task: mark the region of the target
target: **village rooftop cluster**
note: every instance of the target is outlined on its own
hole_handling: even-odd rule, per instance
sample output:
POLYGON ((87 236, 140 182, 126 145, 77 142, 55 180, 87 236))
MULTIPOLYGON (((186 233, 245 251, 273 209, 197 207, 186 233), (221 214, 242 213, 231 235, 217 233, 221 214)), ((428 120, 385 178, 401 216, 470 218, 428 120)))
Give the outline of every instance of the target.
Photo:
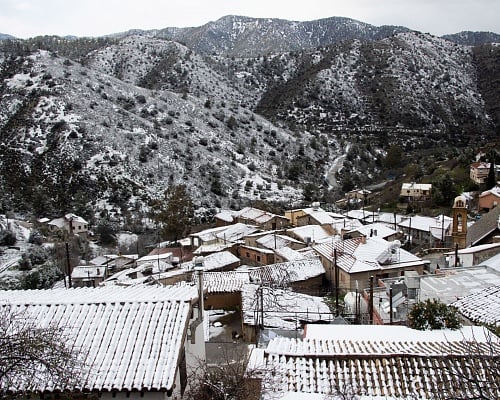
MULTIPOLYGON (((92 393, 101 397, 140 397, 181 399, 193 383, 188 377, 202 363, 214 363, 211 342, 222 343, 225 349, 243 348, 248 359, 247 376, 259 398, 307 399, 341 393, 366 398, 437 398, 436 388, 449 393, 457 391, 457 381, 468 382, 461 387, 464 396, 477 394, 477 386, 498 398, 500 387, 498 378, 490 380, 488 374, 498 372, 500 340, 483 326, 498 330, 500 320, 500 208, 495 205, 500 193, 498 186, 480 195, 481 219, 470 221, 467 194, 456 197, 451 216, 432 217, 365 209, 369 191, 351 191, 344 200, 350 205, 362 204, 361 208, 349 209, 342 213, 325 211, 318 202, 308 207, 287 210, 283 216, 248 206, 238 211, 223 210, 215 216, 215 226, 192 234, 176 243, 157 243, 148 254, 102 254, 79 265, 68 265, 66 278, 49 290, 1 290, 0 302, 44 324, 55 323, 65 327, 77 346, 85 351, 89 373, 78 387, 65 388, 40 379, 29 390, 39 395, 67 392, 92 393), (459 331, 416 331, 404 326, 412 306, 425 299, 436 299, 459 310, 465 326, 459 331), (477 383, 471 382, 472 375, 477 373, 477 383)), ((37 222, 53 235, 87 235, 90 226, 78 215, 69 214, 57 219, 37 222)), ((413 204, 431 197, 432 185, 405 183, 400 192, 413 204)), ((13 395, 23 392, 23 382, 18 380, 1 389, 13 395)))

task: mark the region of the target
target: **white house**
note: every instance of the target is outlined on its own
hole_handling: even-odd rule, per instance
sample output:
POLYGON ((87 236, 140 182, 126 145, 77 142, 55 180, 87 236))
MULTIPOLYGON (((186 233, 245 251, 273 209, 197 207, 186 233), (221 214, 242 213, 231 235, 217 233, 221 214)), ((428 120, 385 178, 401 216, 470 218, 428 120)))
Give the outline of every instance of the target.
POLYGON ((51 232, 55 232, 59 230, 65 232, 73 234, 86 234, 88 230, 88 222, 81 217, 71 213, 68 213, 62 217, 51 220, 48 224, 51 232))

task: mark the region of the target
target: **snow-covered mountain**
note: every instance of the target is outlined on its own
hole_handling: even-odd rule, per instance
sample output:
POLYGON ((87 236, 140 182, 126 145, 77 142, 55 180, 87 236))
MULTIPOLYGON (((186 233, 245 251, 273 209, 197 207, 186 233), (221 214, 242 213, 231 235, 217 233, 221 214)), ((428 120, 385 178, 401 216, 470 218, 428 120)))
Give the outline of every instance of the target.
POLYGON ((50 37, 0 42, 0 184, 7 195, 2 200, 4 208, 24 208, 38 215, 68 211, 133 218, 147 211, 147 205, 173 183, 188 185, 196 204, 207 208, 219 205, 240 207, 248 198, 290 202, 322 197, 331 189, 338 190, 347 179, 359 184, 373 181, 380 171, 380 163, 389 145, 400 144, 408 153, 435 146, 467 145, 499 132, 498 73, 499 47, 492 44, 472 47, 402 28, 376 28, 348 19, 331 19, 301 23, 278 20, 262 20, 231 16, 198 28, 143 31, 95 39, 50 37), (332 175, 332 168, 342 156, 342 168, 332 175))

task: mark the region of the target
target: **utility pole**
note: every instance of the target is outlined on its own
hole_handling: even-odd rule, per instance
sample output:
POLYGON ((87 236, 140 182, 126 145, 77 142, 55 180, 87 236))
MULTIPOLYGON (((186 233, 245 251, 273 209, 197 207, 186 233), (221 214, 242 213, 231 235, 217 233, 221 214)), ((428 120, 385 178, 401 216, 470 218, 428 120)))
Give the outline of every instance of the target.
POLYGON ((334 249, 334 265, 335 285, 335 299, 336 313, 336 317, 340 316, 339 315, 339 274, 337 262, 337 251, 335 247, 334 249))
POLYGON ((374 279, 373 274, 370 278, 369 298, 368 310, 369 314, 369 324, 372 325, 373 325, 373 300, 374 302, 373 294, 374 286, 374 279))
POLYGON ((390 325, 394 324, 393 323, 393 310, 392 312, 393 304, 393 291, 392 284, 391 284, 389 292, 390 311, 390 325))

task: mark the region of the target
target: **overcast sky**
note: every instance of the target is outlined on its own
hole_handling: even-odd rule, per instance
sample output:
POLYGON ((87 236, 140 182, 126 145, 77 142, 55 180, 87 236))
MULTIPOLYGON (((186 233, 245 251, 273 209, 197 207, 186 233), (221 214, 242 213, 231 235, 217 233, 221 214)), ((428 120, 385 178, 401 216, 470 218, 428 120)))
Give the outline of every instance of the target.
POLYGON ((440 35, 468 30, 473 31, 489 31, 500 33, 500 0, 299 0, 250 0, 246 1, 236 0, 0 0, 0 32, 23 38, 41 35, 54 35, 98 36, 125 31, 131 29, 158 29, 168 27, 199 26, 227 15, 239 15, 253 17, 279 18, 298 21, 304 21, 336 16, 348 17, 375 25, 401 25, 419 31, 440 35))

